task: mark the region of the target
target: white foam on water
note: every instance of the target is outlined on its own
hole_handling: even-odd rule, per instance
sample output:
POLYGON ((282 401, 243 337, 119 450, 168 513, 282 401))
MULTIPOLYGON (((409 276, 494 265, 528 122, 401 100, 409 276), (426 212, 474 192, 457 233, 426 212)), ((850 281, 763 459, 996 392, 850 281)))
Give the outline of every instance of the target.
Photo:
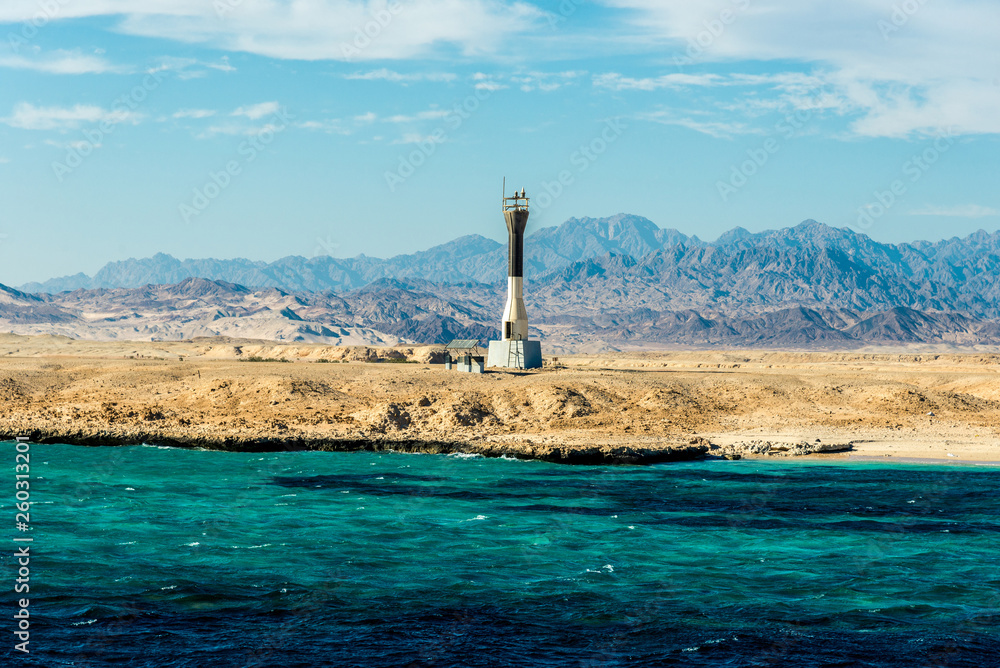
POLYGON ((447 456, 462 459, 469 459, 482 458, 482 455, 475 453, 454 453, 447 456))
POLYGON ((190 543, 184 545, 186 546, 198 546, 201 544, 198 542, 194 542, 190 543))
POLYGON ((98 620, 94 619, 88 619, 90 620, 86 620, 74 623, 71 625, 76 626, 89 625, 96 622, 98 620))
POLYGON ((161 591, 164 591, 176 589, 177 585, 171 585, 169 586, 161 587, 161 591))
POLYGON ((131 542, 117 543, 116 545, 122 546, 123 545, 132 545, 136 544, 136 541, 129 541, 131 542))
POLYGON ((586 573, 598 573, 605 574, 614 572, 613 565, 607 564, 600 568, 602 569, 596 570, 586 569, 586 573))
POLYGON ((484 515, 478 515, 475 517, 470 519, 464 520, 461 522, 482 521, 488 519, 488 516, 484 515))
POLYGON ((131 487, 127 487, 126 486, 125 491, 136 491, 135 488, 131 487))

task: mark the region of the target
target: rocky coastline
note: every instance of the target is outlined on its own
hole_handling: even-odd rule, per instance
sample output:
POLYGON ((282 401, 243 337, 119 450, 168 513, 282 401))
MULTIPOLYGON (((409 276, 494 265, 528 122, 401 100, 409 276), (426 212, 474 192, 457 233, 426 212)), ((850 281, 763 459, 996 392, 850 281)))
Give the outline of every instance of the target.
POLYGON ((566 446, 478 441, 470 442, 391 437, 341 438, 336 439, 304 436, 235 436, 222 434, 198 436, 134 429, 97 429, 57 428, 13 430, 8 427, 0 431, 0 440, 13 440, 18 437, 26 437, 37 444, 56 443, 94 447, 148 445, 180 448, 253 453, 307 451, 336 452, 388 452, 447 455, 461 454, 495 458, 534 460, 571 465, 642 465, 703 459, 712 447, 698 438, 689 443, 644 447, 621 445, 577 445, 566 446))

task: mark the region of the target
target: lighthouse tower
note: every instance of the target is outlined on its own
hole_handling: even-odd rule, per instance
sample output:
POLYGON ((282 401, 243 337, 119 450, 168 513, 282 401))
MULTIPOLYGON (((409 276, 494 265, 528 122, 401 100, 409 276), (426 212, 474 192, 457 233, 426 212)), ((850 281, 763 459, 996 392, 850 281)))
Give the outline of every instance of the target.
POLYGON ((509 235, 508 290, 501 326, 502 341, 490 341, 487 366, 491 367, 529 369, 542 367, 540 342, 528 340, 528 320, 523 298, 523 257, 524 233, 529 215, 529 199, 523 189, 508 198, 504 188, 502 208, 509 235))

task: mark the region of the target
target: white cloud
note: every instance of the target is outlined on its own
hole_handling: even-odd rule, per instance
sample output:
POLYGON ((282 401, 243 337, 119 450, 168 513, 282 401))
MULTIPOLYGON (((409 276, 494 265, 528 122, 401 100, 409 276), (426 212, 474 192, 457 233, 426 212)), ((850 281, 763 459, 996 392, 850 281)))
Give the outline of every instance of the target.
POLYGON ((527 92, 538 90, 544 92, 551 92, 573 83, 577 79, 588 74, 582 71, 569 71, 548 73, 534 71, 529 73, 515 75, 510 78, 511 82, 518 85, 522 91, 527 92))
POLYGON ((486 81, 482 82, 478 82, 474 85, 476 90, 484 90, 489 92, 493 92, 507 88, 507 86, 493 81, 486 81))
MULTIPOLYGON (((658 49, 683 68, 693 64, 769 61, 793 62, 812 69, 840 96, 839 109, 851 111, 853 134, 872 137, 905 137, 939 132, 949 127, 962 134, 1000 133, 1000 88, 993 83, 1000 66, 1000 49, 995 48, 997 28, 1000 24, 1000 4, 989 0, 914 1, 916 11, 908 13, 898 8, 908 4, 876 0, 798 0, 794 4, 781 0, 732 0, 694 3, 657 0, 601 0, 604 4, 636 12, 632 40, 658 49), (721 23, 722 9, 732 9, 726 24, 721 23)), ((656 86, 656 80, 636 82, 656 86)))
POLYGON ((207 77, 211 70, 226 72, 236 71, 236 68, 230 65, 227 57, 223 57, 216 63, 200 61, 193 58, 187 58, 167 56, 158 59, 158 64, 148 71, 155 72, 170 71, 175 72, 178 78, 182 80, 189 80, 207 77))
MULTIPOLYGON (((259 125, 251 122, 260 120, 270 116, 280 116, 284 113, 277 101, 270 101, 244 106, 240 106, 212 125, 202 130, 194 136, 198 139, 207 139, 219 135, 231 135, 235 136, 259 134, 269 128, 276 129, 272 124, 259 125)), ((208 117, 192 115, 207 112, 212 116, 216 114, 210 110, 188 110, 177 113, 187 113, 189 117, 208 117)), ((297 123, 296 127, 308 129, 319 129, 318 126, 310 126, 303 123, 297 123)))
POLYGON ((615 91, 652 91, 664 88, 702 87, 722 85, 725 80, 722 76, 713 74, 690 75, 681 73, 672 73, 653 78, 643 78, 639 79, 627 77, 617 73, 607 73, 593 76, 593 82, 596 87, 609 89, 615 91))
POLYGON ((826 81, 821 77, 795 72, 780 72, 768 74, 702 74, 694 75, 675 73, 653 78, 630 78, 618 73, 599 74, 593 77, 593 86, 617 92, 630 91, 649 92, 665 89, 741 89, 733 102, 708 103, 697 111, 660 110, 635 114, 636 119, 684 127, 719 138, 730 138, 736 135, 762 133, 760 129, 746 122, 748 119, 770 113, 780 112, 787 113, 800 110, 844 113, 846 103, 842 98, 830 93, 826 81), (734 113, 740 117, 734 121, 734 113))
POLYGON ((211 117, 217 114, 216 110, 198 109, 183 109, 176 112, 172 115, 172 118, 177 119, 201 119, 211 117))
POLYGON ((52 140, 45 140, 43 143, 60 149, 81 151, 89 148, 93 149, 102 147, 103 144, 82 140, 67 141, 63 142, 52 140))
POLYGON ((1000 210, 994 208, 972 204, 965 205, 945 206, 928 205, 918 210, 911 211, 909 215, 931 216, 961 218, 980 218, 1000 215, 1000 210))
POLYGON ((396 115, 385 118, 383 121, 393 123, 412 123, 422 121, 440 120, 448 116, 450 112, 445 110, 432 109, 432 110, 423 111, 413 115, 396 115))
POLYGON ((10 159, 6 157, 2 156, 0 156, 0 164, 5 164, 10 163, 10 159))
POLYGON ((223 56, 218 63, 204 63, 204 65, 210 68, 225 72, 235 72, 236 68, 230 64, 228 56, 223 56))
MULTIPOLYGON (((75 0, 58 4, 54 17, 119 16, 117 30, 134 35, 162 38, 285 59, 318 60, 369 60, 411 58, 431 54, 439 45, 469 55, 490 53, 509 43, 510 37, 543 24, 545 13, 528 2, 516 0, 412 0, 390 3, 385 0, 254 0, 142 0, 75 0)), ((30 20, 40 12, 37 0, 5 0, 0 5, 0 23, 30 20)))
POLYGON ((401 138, 392 142, 392 144, 398 145, 409 144, 431 144, 442 143, 440 136, 428 135, 424 135, 417 133, 407 133, 401 138))
POLYGON ((296 124, 296 127, 307 130, 324 132, 328 134, 351 135, 351 130, 344 128, 340 119, 326 119, 328 120, 310 121, 306 121, 296 124))
POLYGON ((377 115, 373 112, 369 111, 364 114, 355 116, 353 120, 362 123, 372 123, 377 119, 377 115))
POLYGON ((225 122, 209 127, 194 136, 198 139, 209 139, 218 135, 239 136, 258 136, 266 132, 272 132, 276 133, 284 129, 284 126, 279 126, 272 123, 266 123, 262 125, 249 125, 245 123, 233 122, 225 122))
POLYGON ((0 121, 12 127, 31 130, 58 130, 62 131, 105 122, 115 124, 126 122, 137 124, 142 115, 122 110, 106 110, 100 107, 91 105, 76 105, 72 107, 39 107, 23 101, 15 106, 10 116, 0 119, 0 121))
POLYGON ((244 107, 241 106, 232 112, 231 116, 242 116, 252 120, 256 120, 266 116, 274 114, 279 111, 280 107, 278 101, 271 101, 256 104, 244 107))
POLYGON ((395 83, 434 82, 450 82, 457 79, 457 75, 450 73, 439 72, 425 73, 416 73, 404 74, 384 68, 378 70, 348 74, 343 78, 351 80, 381 80, 395 83))
POLYGON ((182 71, 185 69, 198 64, 198 60, 191 58, 168 57, 160 58, 158 64, 149 70, 154 73, 165 71, 182 71))
POLYGON ((16 54, 0 55, 0 67, 11 69, 22 69, 52 74, 72 75, 81 74, 126 73, 127 69, 114 65, 105 59, 98 56, 81 54, 82 53, 59 50, 50 53, 37 55, 33 57, 16 54))
POLYGON ((679 114, 672 111, 660 110, 658 111, 640 113, 633 116, 638 120, 648 121, 668 125, 683 127, 720 139, 729 139, 736 135, 755 134, 759 132, 743 122, 730 122, 719 120, 696 119, 694 113, 679 114))
POLYGON ((474 85, 476 90, 483 90, 492 92, 506 88, 508 87, 496 81, 492 75, 488 75, 482 72, 476 72, 472 78, 476 82, 474 85))
POLYGON ((816 109, 842 106, 841 100, 831 101, 827 89, 830 85, 823 77, 799 72, 782 72, 767 74, 730 73, 725 75, 715 74, 695 74, 673 73, 657 77, 633 78, 612 72, 593 76, 593 86, 618 92, 627 91, 639 91, 650 92, 662 89, 713 88, 736 87, 769 89, 775 96, 764 98, 741 96, 738 104, 720 105, 722 109, 743 110, 749 108, 766 111, 793 109, 816 109))

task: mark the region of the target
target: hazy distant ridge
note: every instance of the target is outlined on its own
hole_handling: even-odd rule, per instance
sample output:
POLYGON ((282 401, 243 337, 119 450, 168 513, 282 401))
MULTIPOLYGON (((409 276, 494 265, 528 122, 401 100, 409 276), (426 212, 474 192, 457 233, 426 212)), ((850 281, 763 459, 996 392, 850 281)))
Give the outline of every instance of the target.
MULTIPOLYGON (((609 348, 647 345, 837 347, 892 343, 1000 344, 1000 233, 979 232, 963 239, 893 245, 877 243, 865 235, 808 221, 792 228, 753 234, 738 228, 711 243, 660 228, 644 218, 622 215, 604 219, 572 219, 559 227, 539 230, 527 242, 526 300, 533 329, 553 349, 609 348)), ((351 259, 289 257, 270 263, 241 260, 178 260, 165 255, 108 264, 92 279, 78 276, 46 282, 49 290, 75 288, 59 294, 0 288, 0 327, 23 333, 57 332, 84 338, 166 338, 221 335, 335 343, 445 342, 451 338, 494 337, 503 303, 506 247, 479 236, 468 236, 419 253, 382 260, 363 256, 351 259)))
MULTIPOLYGON (((193 277, 224 281, 252 287, 278 287, 286 290, 343 291, 359 288, 381 278, 422 279, 434 282, 459 283, 471 281, 491 283, 505 279, 507 266, 506 245, 478 235, 468 235, 421 252, 384 259, 361 256, 345 259, 322 256, 312 258, 289 256, 270 263, 240 259, 229 260, 205 259, 180 260, 161 253, 150 258, 125 260, 108 263, 92 277, 78 274, 20 286, 21 291, 55 293, 80 289, 134 287, 150 284, 172 284, 193 277)), ((643 217, 621 214, 605 219, 571 219, 559 227, 541 229, 529 235, 526 245, 525 268, 530 275, 538 276, 561 268, 579 260, 611 253, 627 254, 637 257, 677 244, 702 243, 695 237, 689 237, 674 230, 663 230, 643 217)))
MULTIPOLYGON (((909 308, 964 312, 977 317, 1000 318, 1000 233, 979 232, 963 239, 955 238, 934 243, 883 244, 848 229, 835 229, 811 220, 791 228, 752 234, 738 227, 711 243, 658 227, 643 217, 622 214, 607 219, 570 219, 558 227, 540 229, 529 236, 526 245, 526 276, 550 290, 626 289, 636 295, 649 286, 655 293, 641 297, 671 308, 801 305, 862 309, 909 308)), ((384 259, 361 256, 349 259, 291 256, 269 263, 246 260, 179 260, 167 255, 109 263, 91 278, 81 274, 20 286, 20 291, 56 293, 76 289, 139 287, 151 284, 174 284, 192 276, 253 287, 275 287, 290 291, 350 291, 384 278, 458 284, 467 282, 498 283, 505 278, 506 246, 474 234, 421 252, 384 259)))

